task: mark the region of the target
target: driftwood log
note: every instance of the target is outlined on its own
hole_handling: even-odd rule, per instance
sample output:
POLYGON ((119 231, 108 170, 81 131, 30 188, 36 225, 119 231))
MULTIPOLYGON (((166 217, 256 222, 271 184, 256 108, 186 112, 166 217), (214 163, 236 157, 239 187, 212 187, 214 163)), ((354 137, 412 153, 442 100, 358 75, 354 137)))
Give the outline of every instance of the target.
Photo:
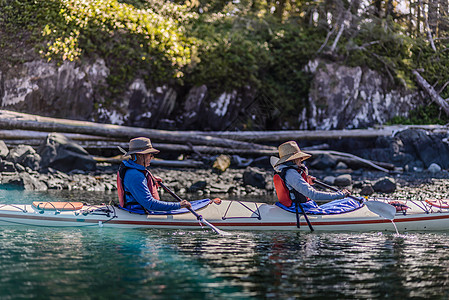
POLYGON ((139 136, 148 137, 155 141, 165 142, 188 143, 199 145, 216 146, 228 148, 249 149, 258 149, 271 150, 275 148, 251 143, 216 137, 204 134, 200 136, 197 132, 160 130, 154 129, 148 129, 97 123, 91 122, 52 118, 14 112, 4 110, 0 110, 0 129, 14 129, 38 131, 50 132, 71 133, 93 135, 112 138, 120 138, 126 140, 139 136))

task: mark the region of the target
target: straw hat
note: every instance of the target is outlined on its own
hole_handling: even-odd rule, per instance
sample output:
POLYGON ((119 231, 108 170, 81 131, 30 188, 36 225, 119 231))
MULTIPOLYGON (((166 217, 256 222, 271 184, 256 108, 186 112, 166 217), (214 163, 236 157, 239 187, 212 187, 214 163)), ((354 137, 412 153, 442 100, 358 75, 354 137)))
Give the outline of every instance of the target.
POLYGON ((282 144, 278 147, 280 160, 274 165, 276 166, 280 164, 300 158, 303 161, 311 157, 311 155, 306 153, 302 152, 295 141, 289 141, 282 144))
POLYGON ((130 140, 129 145, 129 151, 127 152, 121 148, 119 146, 119 148, 124 154, 124 156, 128 156, 134 154, 146 154, 150 153, 155 154, 159 153, 160 151, 154 148, 153 147, 149 138, 143 137, 137 137, 139 138, 134 138, 130 140))

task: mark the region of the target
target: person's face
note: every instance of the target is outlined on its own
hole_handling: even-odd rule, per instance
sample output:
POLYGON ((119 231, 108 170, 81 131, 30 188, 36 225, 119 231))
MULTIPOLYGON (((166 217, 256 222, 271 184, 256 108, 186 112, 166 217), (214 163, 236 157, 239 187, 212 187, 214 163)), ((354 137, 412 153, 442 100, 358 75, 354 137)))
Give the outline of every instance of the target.
POLYGON ((151 161, 154 157, 154 155, 150 153, 151 154, 138 154, 137 157, 137 163, 144 166, 144 167, 148 167, 149 166, 151 161))
POLYGON ((145 154, 145 167, 148 167, 150 164, 152 159, 154 158, 154 154, 148 153, 150 154, 145 154))
POLYGON ((300 158, 296 159, 295 158, 294 162, 297 166, 301 166, 302 162, 302 159, 300 158))

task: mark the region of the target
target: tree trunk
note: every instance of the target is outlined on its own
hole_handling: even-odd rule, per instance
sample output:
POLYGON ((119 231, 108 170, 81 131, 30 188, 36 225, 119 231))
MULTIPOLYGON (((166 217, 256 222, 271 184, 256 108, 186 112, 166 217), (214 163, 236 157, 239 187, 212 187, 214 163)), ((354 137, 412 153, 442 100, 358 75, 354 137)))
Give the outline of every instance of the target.
POLYGON ((95 123, 91 122, 52 118, 0 110, 0 129, 16 129, 36 131, 86 134, 126 140, 139 136, 148 137, 155 141, 179 143, 188 143, 200 145, 215 146, 228 148, 249 149, 260 149, 271 150, 275 147, 271 147, 250 143, 237 141, 205 135, 200 135, 196 132, 182 131, 174 131, 150 129, 95 123))
POLYGON ((445 113, 449 116, 449 105, 446 100, 442 98, 428 82, 421 76, 417 70, 413 70, 412 72, 416 77, 419 85, 428 93, 432 100, 433 101, 443 109, 445 113))

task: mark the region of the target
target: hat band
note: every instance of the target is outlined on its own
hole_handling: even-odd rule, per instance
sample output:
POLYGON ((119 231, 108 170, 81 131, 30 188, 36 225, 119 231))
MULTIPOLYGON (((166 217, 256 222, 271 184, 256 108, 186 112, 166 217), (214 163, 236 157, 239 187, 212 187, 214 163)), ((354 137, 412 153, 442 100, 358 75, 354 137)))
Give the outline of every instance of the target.
POLYGON ((151 149, 154 147, 150 146, 144 146, 146 147, 136 148, 132 148, 128 150, 130 151, 141 151, 149 149, 151 149))

